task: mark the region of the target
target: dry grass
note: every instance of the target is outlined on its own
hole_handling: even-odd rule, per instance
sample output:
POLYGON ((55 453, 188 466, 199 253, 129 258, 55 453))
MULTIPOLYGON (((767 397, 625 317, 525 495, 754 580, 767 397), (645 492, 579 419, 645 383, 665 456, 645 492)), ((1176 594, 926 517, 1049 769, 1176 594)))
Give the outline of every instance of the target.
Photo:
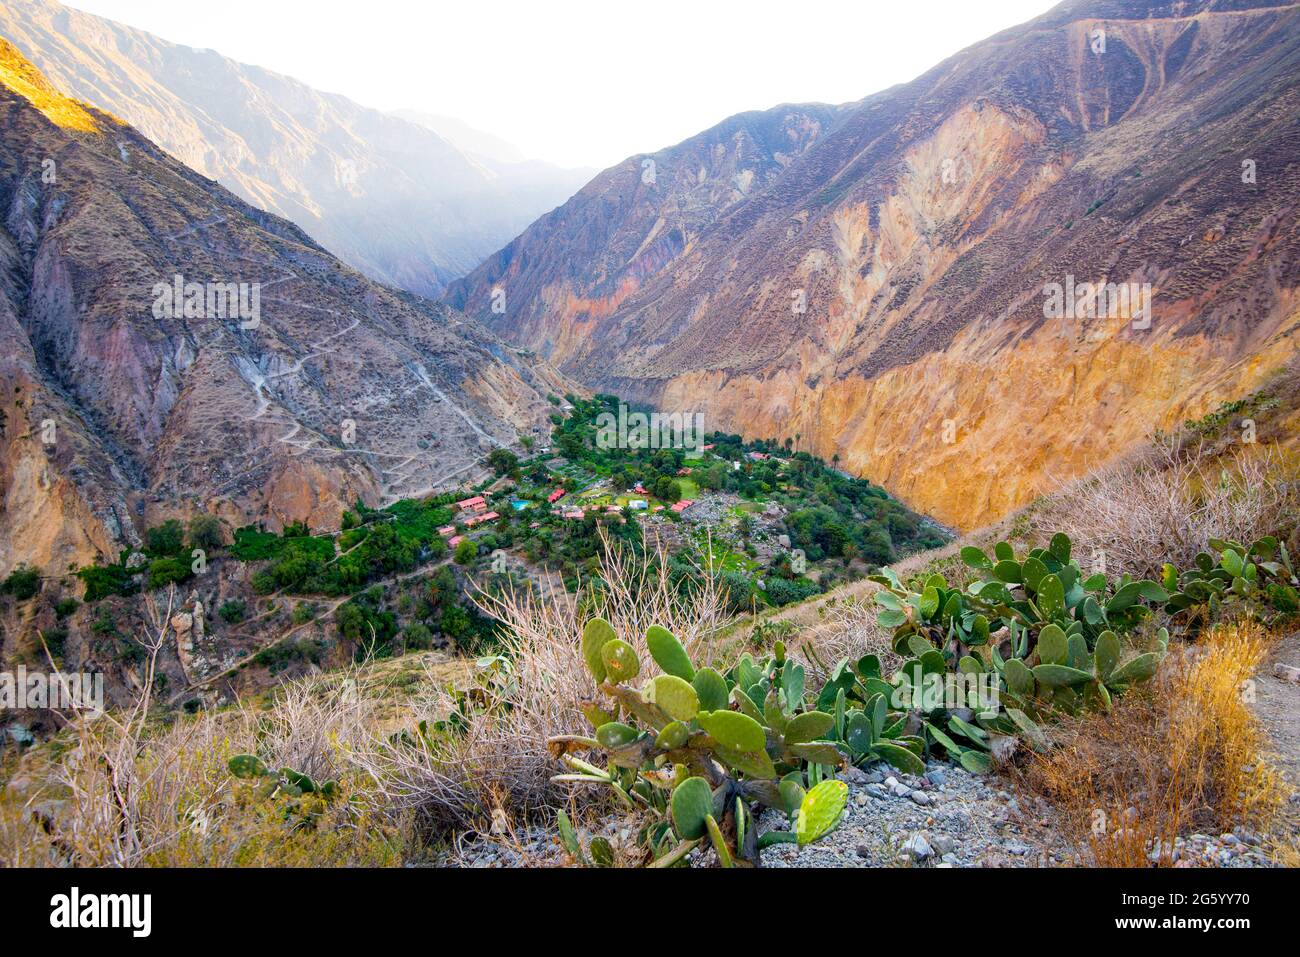
MULTIPOLYGON (((565 805, 570 790, 549 780, 561 769, 546 747, 549 738, 588 730, 578 704, 596 697, 596 687, 578 651, 582 626, 588 618, 601 614, 648 661, 643 639, 647 626, 656 622, 677 634, 697 664, 714 658, 713 636, 723 623, 723 597, 711 583, 687 597, 669 581, 667 561, 641 557, 607 542, 602 559, 602 589, 585 589, 577 596, 561 593, 541 599, 515 592, 477 596, 482 610, 503 623, 502 655, 510 664, 509 676, 481 698, 484 704, 464 731, 426 740, 413 736, 373 740, 349 753, 372 779, 376 806, 413 812, 430 831, 475 830, 483 834, 502 833, 502 817, 511 822, 550 817, 551 810, 565 805)), ((583 792, 580 798, 604 801, 600 792, 583 792)))
POLYGON ((1096 561, 1104 553, 1105 570, 1111 577, 1126 572, 1135 576, 1156 576, 1165 561, 1182 568, 1190 567, 1211 536, 1249 543, 1262 535, 1280 533, 1294 538, 1300 507, 1300 467, 1281 450, 1271 447, 1245 447, 1223 457, 1203 455, 1199 448, 1165 446, 1113 464, 1047 498, 1034 513, 1034 525, 1070 535, 1079 554, 1096 561))
POLYGON ((792 645, 809 663, 808 670, 816 685, 824 682, 829 676, 826 672, 842 659, 855 661, 867 654, 877 655, 881 661, 883 673, 891 674, 901 666, 903 659, 892 650, 892 634, 877 623, 878 606, 868 597, 849 598, 824 606, 824 614, 818 623, 800 634, 792 645))
POLYGON ((177 866, 371 866, 400 863, 406 840, 404 822, 391 816, 382 819, 343 799, 320 807, 314 826, 305 828, 301 817, 285 816, 285 801, 263 799, 252 784, 232 780, 227 763, 235 753, 257 753, 271 767, 289 766, 319 780, 340 779, 346 796, 363 796, 365 780, 352 773, 344 758, 347 745, 369 734, 369 700, 358 689, 358 671, 346 672, 329 680, 286 684, 265 709, 246 704, 161 725, 151 716, 153 676, 157 657, 166 640, 170 613, 147 601, 150 632, 143 640, 147 655, 140 696, 122 713, 73 714, 63 732, 47 746, 46 766, 21 769, 24 786, 0 791, 0 866, 72 865, 94 867, 177 866))
POLYGON ((1059 824, 1087 864, 1106 867, 1148 867, 1148 855, 1159 840, 1159 865, 1171 866, 1174 838, 1195 831, 1217 833, 1241 825, 1263 830, 1286 800, 1286 786, 1267 756, 1267 738, 1246 702, 1250 681, 1274 641, 1259 625, 1245 620, 1221 625, 1185 655, 1171 654, 1156 681, 1122 698, 1110 714, 1089 715, 1054 729, 1058 747, 1046 755, 1033 755, 1019 773, 1022 783, 1057 806, 1059 824))

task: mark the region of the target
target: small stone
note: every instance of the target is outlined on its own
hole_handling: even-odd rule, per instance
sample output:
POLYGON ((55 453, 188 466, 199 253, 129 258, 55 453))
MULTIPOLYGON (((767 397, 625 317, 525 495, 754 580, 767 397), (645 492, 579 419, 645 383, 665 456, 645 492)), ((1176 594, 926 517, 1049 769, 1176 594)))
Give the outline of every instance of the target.
POLYGON ((942 787, 945 783, 945 775, 941 769, 935 769, 927 772, 925 776, 926 780, 936 787, 942 787))
POLYGON ((949 835, 943 834, 935 834, 930 836, 930 841, 936 852, 942 855, 948 855, 954 849, 954 841, 949 835))
POLYGON ((903 844, 901 849, 903 853, 919 863, 933 856, 933 849, 923 834, 918 833, 914 835, 903 844))
POLYGON ((922 806, 928 806, 931 802, 931 796, 923 791, 918 790, 910 793, 909 798, 915 803, 922 806))
POLYGON ((856 853, 859 858, 865 859, 869 859, 871 855, 871 850, 866 844, 859 844, 856 848, 856 853))

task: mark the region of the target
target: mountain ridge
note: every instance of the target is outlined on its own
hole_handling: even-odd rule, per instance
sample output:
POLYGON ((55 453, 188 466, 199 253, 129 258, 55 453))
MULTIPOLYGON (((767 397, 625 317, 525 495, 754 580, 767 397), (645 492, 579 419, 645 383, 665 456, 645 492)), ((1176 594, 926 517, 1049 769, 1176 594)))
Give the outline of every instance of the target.
MULTIPOLYGON (((824 107, 817 134, 776 170, 733 150, 726 177, 753 174, 756 187, 741 197, 716 196, 687 219, 700 141, 722 144, 739 117, 649 157, 662 172, 653 186, 632 180, 635 158, 602 173, 562 208, 544 217, 443 295, 512 341, 536 350, 583 383, 673 410, 706 412, 715 427, 751 435, 785 435, 890 489, 906 502, 961 529, 981 526, 1222 399, 1245 394, 1294 352, 1297 165, 1300 36, 1296 4, 1107 0, 1064 3, 1041 17, 969 47, 911 81, 841 107, 824 107), (1066 281, 1131 283, 1154 291, 1155 327, 1134 329, 1131 314, 1115 314, 1076 337, 1044 315, 1044 289, 1066 281), (605 239, 587 221, 612 208, 605 239), (670 222, 683 230, 672 244, 659 238, 670 222), (1245 159, 1261 172, 1257 182, 1243 182, 1245 159), (494 289, 506 311, 489 309, 494 289)), ((789 138, 784 106, 744 121, 789 138)))
MULTIPOLYGON (((378 285, 338 261, 293 224, 257 209, 158 149, 134 129, 89 106, 94 129, 59 125, 10 82, 0 83, 0 215, 0 389, 0 499, 4 501, 0 569, 24 562, 55 569, 108 560, 162 519, 213 511, 232 525, 263 522, 274 528, 295 521, 331 528, 358 499, 372 505, 457 485, 482 471, 484 453, 542 427, 551 408, 545 396, 566 389, 565 379, 446 307, 378 285)), ((0 42, 3 63, 24 63, 14 47, 0 42)))
POLYGON ((429 128, 314 88, 271 70, 239 63, 216 52, 175 45, 145 32, 45 0, 8 0, 0 9, 0 31, 59 88, 121 116, 168 152, 229 188, 246 201, 295 222, 326 247, 369 277, 431 297, 542 213, 563 201, 576 187, 575 174, 550 168, 530 168, 528 176, 507 177, 480 164, 429 128))

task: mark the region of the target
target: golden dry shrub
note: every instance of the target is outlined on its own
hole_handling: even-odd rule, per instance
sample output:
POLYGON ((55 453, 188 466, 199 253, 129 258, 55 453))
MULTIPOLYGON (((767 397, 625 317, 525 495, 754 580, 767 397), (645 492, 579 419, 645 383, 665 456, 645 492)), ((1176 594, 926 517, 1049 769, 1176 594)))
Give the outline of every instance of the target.
POLYGON ((1053 730, 1057 747, 1045 754, 1032 755, 1017 772, 1024 784, 1053 803, 1061 827, 1085 863, 1105 867, 1172 866, 1175 838, 1196 831, 1219 833, 1240 825, 1264 830, 1286 799, 1287 785, 1268 757, 1268 737, 1249 707, 1251 680, 1275 641, 1258 623, 1243 619, 1222 624, 1182 652, 1171 651, 1155 681, 1120 698, 1111 713, 1091 713, 1062 723, 1053 730))

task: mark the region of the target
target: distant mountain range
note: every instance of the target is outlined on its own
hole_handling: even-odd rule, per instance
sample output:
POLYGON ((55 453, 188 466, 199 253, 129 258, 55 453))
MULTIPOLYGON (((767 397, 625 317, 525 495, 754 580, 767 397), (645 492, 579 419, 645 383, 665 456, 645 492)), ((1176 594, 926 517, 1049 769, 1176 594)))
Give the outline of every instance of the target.
POLYGON ((1280 0, 1068 0, 1039 18, 967 48, 908 83, 843 106, 789 106, 736 116, 676 146, 629 159, 606 171, 446 291, 445 300, 587 384, 674 411, 704 411, 708 428, 786 439, 884 485, 913 506, 963 529, 987 524, 1056 485, 1119 456, 1151 433, 1247 393, 1296 352, 1300 278, 1300 6, 1280 0), (1054 305, 1053 288, 1081 301, 1054 305), (1088 298, 1091 283, 1115 293, 1088 298))
POLYGON ((0 43, 0 384, 0 575, 22 561, 60 573, 72 565, 117 560, 118 550, 164 519, 212 511, 236 526, 262 521, 274 528, 293 520, 336 529, 342 511, 360 499, 372 505, 456 486, 483 473, 485 453, 547 428, 548 394, 563 394, 567 385, 546 366, 442 305, 380 285, 341 263, 294 225, 248 204, 171 156, 122 121, 63 95, 12 44, 0 43))
POLYGON ((262 68, 238 63, 217 53, 169 43, 146 32, 62 6, 52 0, 6 0, 0 7, 0 31, 61 90, 121 117, 173 156, 236 193, 246 201, 295 222, 311 237, 372 278, 423 295, 437 295, 448 281, 464 274, 542 214, 563 202, 589 178, 589 170, 568 170, 509 154, 509 144, 446 118, 413 117, 413 121, 362 106, 262 68))

